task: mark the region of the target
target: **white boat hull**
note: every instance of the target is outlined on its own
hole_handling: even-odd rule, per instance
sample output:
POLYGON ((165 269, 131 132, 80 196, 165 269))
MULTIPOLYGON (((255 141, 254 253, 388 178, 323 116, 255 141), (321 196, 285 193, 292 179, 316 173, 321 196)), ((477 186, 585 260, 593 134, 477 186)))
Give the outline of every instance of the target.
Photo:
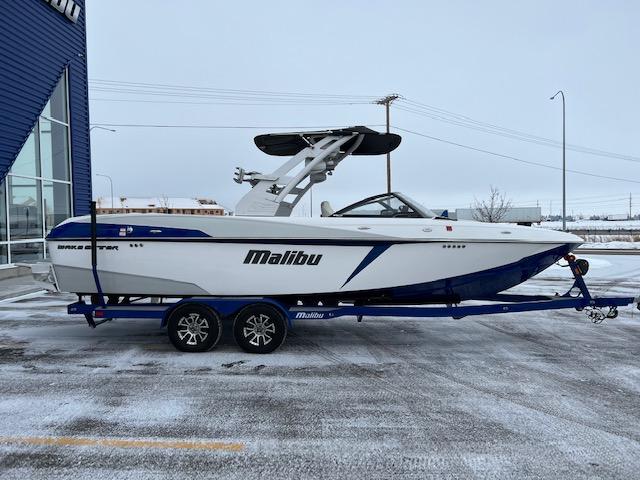
MULTIPOLYGON (((393 299, 434 299, 449 296, 464 299, 498 292, 522 282, 545 268, 579 244, 579 238, 569 234, 522 227, 477 224, 473 222, 451 222, 429 219, 395 219, 391 222, 369 222, 364 231, 354 220, 338 219, 255 219, 199 219, 194 223, 194 217, 171 218, 155 215, 101 216, 99 222, 124 228, 125 235, 117 238, 100 238, 98 242, 97 271, 102 292, 115 295, 172 296, 206 295, 219 296, 309 296, 354 299, 380 296, 393 299), (203 232, 204 236, 167 239, 145 233, 179 226, 189 226, 203 232), (484 239, 473 238, 471 230, 480 228, 486 234, 484 239), (297 238, 274 238, 280 233, 283 237, 295 230, 297 238), (227 236, 220 235, 221 227, 226 227, 227 236), (238 229, 243 230, 243 238, 238 238, 238 229)), ((49 238, 49 249, 60 290, 86 294, 96 293, 97 289, 92 270, 89 238, 74 238, 63 234, 49 238)))

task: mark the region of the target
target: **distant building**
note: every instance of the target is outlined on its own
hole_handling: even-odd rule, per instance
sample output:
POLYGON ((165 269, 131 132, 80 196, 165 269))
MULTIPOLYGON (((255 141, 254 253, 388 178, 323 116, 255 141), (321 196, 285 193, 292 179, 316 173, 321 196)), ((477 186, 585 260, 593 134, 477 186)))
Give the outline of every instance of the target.
MULTIPOLYGON (((542 221, 541 207, 512 207, 507 209, 504 215, 500 220, 501 223, 514 223, 524 225, 530 225, 533 223, 538 223, 542 221)), ((460 208, 455 210, 455 213, 449 211, 449 218, 460 220, 477 220, 474 216, 476 209, 472 208, 460 208)))
POLYGON ((619 221, 630 220, 630 217, 626 214, 608 214, 604 219, 608 221, 619 221))
POLYGON ((109 197, 100 197, 96 202, 96 209, 98 214, 150 213, 184 214, 199 215, 216 215, 221 216, 225 214, 224 208, 211 199, 205 198, 160 197, 113 197, 113 203, 109 197))

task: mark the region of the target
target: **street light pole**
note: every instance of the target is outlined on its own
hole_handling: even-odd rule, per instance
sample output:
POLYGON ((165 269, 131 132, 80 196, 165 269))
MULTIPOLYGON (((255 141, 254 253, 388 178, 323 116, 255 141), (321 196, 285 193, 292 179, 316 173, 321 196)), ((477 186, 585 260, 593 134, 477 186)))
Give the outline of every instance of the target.
POLYGON ((562 227, 563 231, 566 231, 566 143, 565 128, 566 124, 565 107, 565 97, 564 92, 561 90, 554 95, 549 100, 554 100, 557 95, 560 94, 562 98, 563 129, 563 150, 562 183, 562 200, 563 204, 562 209, 562 227))
POLYGON ((114 207, 113 200, 113 185, 112 178, 109 176, 108 175, 95 173, 96 176, 99 176, 104 177, 108 179, 110 183, 111 205, 111 206, 112 211, 114 207))
MULTIPOLYGON (((108 179, 110 183, 111 201, 111 209, 113 210, 114 206, 113 201, 113 183, 111 177, 107 175, 103 174, 97 174, 97 173, 94 175, 104 177, 108 179)), ((105 130, 111 132, 116 132, 116 130, 98 125, 92 125, 94 126, 90 126, 89 131, 90 132, 94 129, 98 129, 105 130)))
MULTIPOLYGON (((390 133, 390 104, 395 100, 399 98, 399 94, 391 94, 381 99, 376 101, 375 103, 381 105, 385 105, 386 115, 386 133, 390 133)), ((386 155, 387 157, 387 193, 391 193, 391 156, 389 151, 386 155)))

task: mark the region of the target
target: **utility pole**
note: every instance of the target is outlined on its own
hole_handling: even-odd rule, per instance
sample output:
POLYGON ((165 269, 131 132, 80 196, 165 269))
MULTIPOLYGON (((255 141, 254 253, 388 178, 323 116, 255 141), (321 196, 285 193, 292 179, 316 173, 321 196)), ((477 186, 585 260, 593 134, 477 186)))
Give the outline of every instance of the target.
POLYGON ((632 218, 632 193, 630 193, 629 198, 629 220, 633 219, 632 218))
POLYGON ((562 131, 563 141, 563 149, 562 184, 563 199, 562 216, 562 230, 566 232, 566 160, 565 125, 565 96, 563 91, 559 90, 556 94, 549 98, 553 101, 559 93, 562 98, 562 109, 563 127, 562 131))
MULTIPOLYGON (((399 98, 399 94, 392 94, 376 101, 375 103, 381 105, 385 105, 386 115, 386 133, 390 133, 390 104, 394 101, 399 98)), ((387 154, 387 193, 391 193, 391 156, 389 151, 387 154)))

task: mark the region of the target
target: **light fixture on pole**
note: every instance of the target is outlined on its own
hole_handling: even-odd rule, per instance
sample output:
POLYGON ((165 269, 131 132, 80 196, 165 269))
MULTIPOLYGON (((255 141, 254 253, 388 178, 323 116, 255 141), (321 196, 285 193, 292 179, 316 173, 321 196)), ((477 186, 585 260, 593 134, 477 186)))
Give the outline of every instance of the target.
POLYGON ((565 96, 563 91, 561 89, 549 99, 554 100, 559 93, 562 98, 563 129, 563 150, 562 183, 562 227, 563 231, 566 231, 566 159, 565 126, 565 96))
MULTIPOLYGON (((94 175, 104 177, 108 179, 110 183, 111 201, 111 209, 113 210, 114 206, 113 201, 113 183, 111 177, 107 175, 103 174, 97 174, 97 173, 94 175)), ((89 131, 90 132, 94 129, 98 129, 107 131, 112 132, 116 132, 116 130, 98 125, 92 125, 94 126, 90 126, 89 131)))
POLYGON ((109 128, 97 125, 95 125, 90 127, 89 131, 91 131, 94 129, 99 129, 108 131, 112 132, 116 132, 116 130, 114 129, 109 128))

